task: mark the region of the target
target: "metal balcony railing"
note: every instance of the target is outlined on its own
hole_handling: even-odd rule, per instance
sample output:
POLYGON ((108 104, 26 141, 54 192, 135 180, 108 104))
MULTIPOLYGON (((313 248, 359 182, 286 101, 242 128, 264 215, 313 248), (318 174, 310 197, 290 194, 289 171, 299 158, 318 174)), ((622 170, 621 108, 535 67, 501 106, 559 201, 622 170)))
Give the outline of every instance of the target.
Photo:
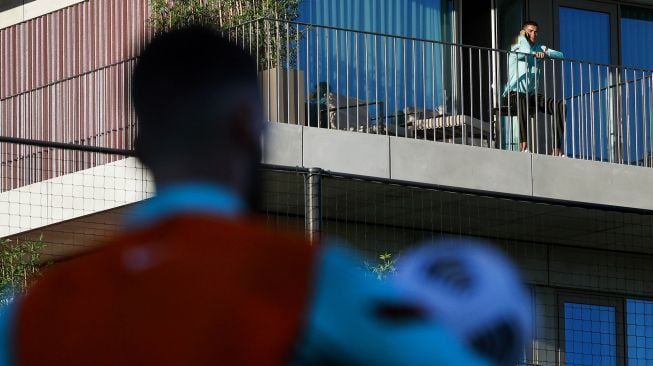
MULTIPOLYGON (((649 167, 653 166, 653 71, 563 59, 537 59, 507 51, 277 20, 259 19, 230 29, 227 34, 251 52, 258 61, 266 120, 275 123, 291 123, 311 127, 519 151, 520 137, 532 153, 550 154, 559 146, 567 157, 649 167), (516 103, 519 99, 504 96, 504 87, 509 77, 508 65, 512 60, 540 70, 534 89, 544 98, 562 102, 564 109, 552 108, 545 114, 540 104, 516 103), (520 127, 519 114, 528 120, 520 127)), ((0 192, 119 159, 125 155, 50 148, 48 144, 72 143, 94 149, 131 149, 137 121, 130 105, 130 79, 135 59, 130 59, 14 95, 2 95, 0 99, 0 137, 42 141, 41 145, 0 142, 0 192)))
POLYGON ((652 167, 653 71, 567 59, 537 59, 533 56, 486 48, 277 20, 259 19, 231 29, 229 35, 258 57, 266 116, 269 121, 301 124, 312 127, 352 131, 519 151, 519 142, 525 142, 530 152, 551 155, 558 147, 566 157, 652 167), (505 86, 511 76, 508 65, 512 62, 519 64, 516 77, 525 78, 526 88, 541 96, 543 103, 520 103, 520 98, 505 92, 505 86), (519 115, 528 120, 520 126, 519 115), (530 79, 524 73, 538 76, 530 79))

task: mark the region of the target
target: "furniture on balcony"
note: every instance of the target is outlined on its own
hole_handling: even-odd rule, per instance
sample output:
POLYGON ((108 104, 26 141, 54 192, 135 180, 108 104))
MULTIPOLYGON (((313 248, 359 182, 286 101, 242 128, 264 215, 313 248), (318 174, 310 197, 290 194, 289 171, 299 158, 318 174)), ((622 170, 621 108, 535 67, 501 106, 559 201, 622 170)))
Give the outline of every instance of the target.
POLYGON ((391 135, 413 138, 439 141, 460 144, 489 147, 493 138, 491 124, 472 117, 468 115, 453 115, 443 114, 439 111, 434 110, 408 107, 404 111, 396 114, 387 120, 395 122, 388 125, 388 133, 391 135))
POLYGON ((310 126, 317 127, 335 129, 352 131, 367 132, 372 128, 371 121, 368 109, 376 104, 375 102, 369 102, 352 97, 349 97, 332 92, 324 92, 318 102, 314 99, 309 102, 307 106, 308 116, 307 118, 310 126), (319 126, 318 123, 318 109, 319 111, 319 126))

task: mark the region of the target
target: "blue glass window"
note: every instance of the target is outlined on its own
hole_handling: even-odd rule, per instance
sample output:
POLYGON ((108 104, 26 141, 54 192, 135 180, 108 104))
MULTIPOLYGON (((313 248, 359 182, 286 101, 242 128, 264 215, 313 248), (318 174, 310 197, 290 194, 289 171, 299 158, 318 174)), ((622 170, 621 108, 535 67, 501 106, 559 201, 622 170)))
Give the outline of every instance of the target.
POLYGON ((565 362, 566 366, 612 366, 617 364, 616 333, 615 307, 565 302, 564 307, 565 362))
POLYGON ((653 47, 650 46, 653 44, 653 10, 623 6, 621 14, 621 39, 622 65, 628 67, 653 69, 653 47))
MULTIPOLYGON (((608 68, 566 61, 563 65, 564 81, 564 92, 567 104, 567 115, 565 133, 566 154, 586 159, 609 160, 613 156, 614 146, 609 142, 615 131, 608 118, 609 110, 606 106, 612 81, 608 68)), ((603 64, 611 64, 611 38, 610 13, 565 7, 560 6, 559 10, 560 28, 560 48, 566 58, 603 64)))
POLYGON ((630 299, 626 301, 626 328, 628 365, 631 366, 653 365, 653 301, 637 300, 630 299))
MULTIPOLYGON (((628 81, 621 91, 627 96, 628 108, 625 108, 623 119, 626 123, 624 134, 627 143, 624 149, 630 161, 637 164, 643 159, 651 156, 651 151, 653 147, 653 141, 651 137, 651 129, 653 125, 650 115, 651 102, 650 83, 651 73, 637 70, 628 70, 623 72, 622 79, 628 81)), ((653 10, 623 6, 621 22, 621 44, 622 64, 627 67, 636 68, 653 69, 653 49, 650 44, 653 40, 653 10)))
POLYGON ((304 72, 308 101, 307 105, 309 124, 315 125, 318 119, 321 126, 330 115, 334 115, 340 121, 328 121, 332 125, 346 125, 346 129, 359 128, 358 124, 401 124, 407 110, 413 108, 432 111, 454 103, 451 90, 455 79, 451 77, 454 56, 450 47, 436 41, 451 41, 452 34, 451 17, 453 13, 453 0, 306 0, 301 3, 299 21, 313 25, 306 28, 299 46, 298 67, 304 72), (317 111, 332 107, 341 112, 318 116, 317 111))
POLYGON ((355 0, 305 0, 300 5, 300 21, 308 23, 341 28, 430 40, 451 41, 450 13, 452 8, 452 0, 355 0))

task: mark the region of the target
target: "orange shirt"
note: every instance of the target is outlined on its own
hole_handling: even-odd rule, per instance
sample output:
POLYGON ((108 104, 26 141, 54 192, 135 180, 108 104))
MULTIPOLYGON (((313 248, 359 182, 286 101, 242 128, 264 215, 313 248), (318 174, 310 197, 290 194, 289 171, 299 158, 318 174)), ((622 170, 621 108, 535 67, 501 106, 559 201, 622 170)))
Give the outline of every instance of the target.
POLYGON ((235 365, 279 365, 286 361, 302 328, 313 279, 314 250, 301 236, 274 232, 252 219, 228 220, 206 215, 177 215, 152 227, 118 237, 99 250, 79 258, 55 266, 38 282, 21 301, 17 316, 16 359, 18 365, 207 365, 212 364, 235 365))

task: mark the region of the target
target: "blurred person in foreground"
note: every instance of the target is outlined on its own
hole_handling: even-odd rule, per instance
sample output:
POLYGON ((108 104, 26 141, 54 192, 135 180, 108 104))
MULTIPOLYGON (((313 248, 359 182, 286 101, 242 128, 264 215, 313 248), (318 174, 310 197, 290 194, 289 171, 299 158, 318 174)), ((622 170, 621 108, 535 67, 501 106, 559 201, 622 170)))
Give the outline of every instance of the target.
POLYGON ((143 50, 133 73, 133 102, 140 123, 135 153, 154 175, 158 193, 135 210, 130 229, 92 253, 54 266, 20 299, 0 315, 0 362, 4 365, 218 365, 487 365, 484 361, 436 321, 427 317, 421 304, 397 288, 360 273, 361 259, 337 245, 310 245, 301 235, 272 231, 251 215, 260 193, 258 176, 262 124, 256 62, 245 52, 208 27, 191 26, 159 35, 143 50))

